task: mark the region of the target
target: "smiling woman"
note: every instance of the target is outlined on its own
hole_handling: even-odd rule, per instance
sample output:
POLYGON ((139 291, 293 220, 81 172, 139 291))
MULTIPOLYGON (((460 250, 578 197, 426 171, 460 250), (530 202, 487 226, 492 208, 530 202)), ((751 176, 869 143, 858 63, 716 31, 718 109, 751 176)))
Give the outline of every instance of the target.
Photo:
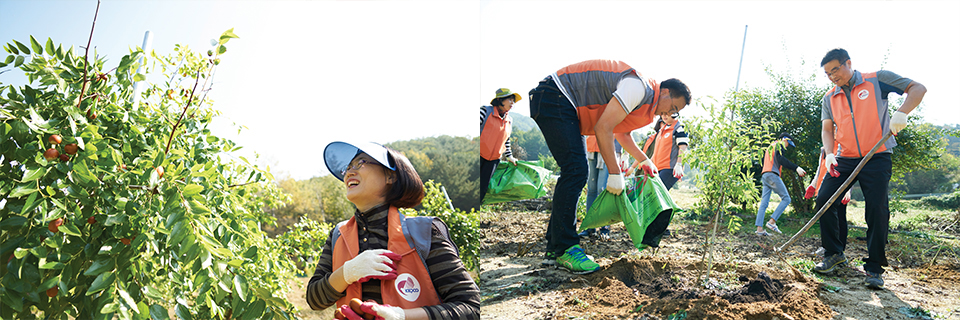
POLYGON ((346 196, 357 208, 354 216, 333 228, 323 248, 315 273, 308 283, 306 298, 312 309, 320 310, 336 304, 336 314, 350 319, 367 315, 385 319, 479 319, 479 289, 463 265, 445 223, 436 217, 407 217, 398 212, 398 208, 409 208, 419 205, 425 194, 423 183, 408 159, 398 152, 375 143, 358 143, 332 142, 324 149, 324 159, 328 170, 347 187, 346 196), (350 304, 355 298, 364 302, 350 304))

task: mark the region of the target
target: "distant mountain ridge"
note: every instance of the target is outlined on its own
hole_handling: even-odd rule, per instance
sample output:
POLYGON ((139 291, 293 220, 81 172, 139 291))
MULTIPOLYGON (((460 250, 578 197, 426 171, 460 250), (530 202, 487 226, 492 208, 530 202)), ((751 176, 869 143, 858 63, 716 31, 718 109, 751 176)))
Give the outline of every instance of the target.
POLYGON ((525 115, 517 113, 509 113, 513 120, 513 131, 529 131, 533 130, 540 131, 539 127, 533 119, 525 115))

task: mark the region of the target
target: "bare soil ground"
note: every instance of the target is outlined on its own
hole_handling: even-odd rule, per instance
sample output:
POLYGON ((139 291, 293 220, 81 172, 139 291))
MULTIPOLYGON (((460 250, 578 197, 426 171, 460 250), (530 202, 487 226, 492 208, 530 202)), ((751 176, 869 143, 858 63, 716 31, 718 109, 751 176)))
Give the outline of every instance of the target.
MULTIPOLYGON (((787 241, 793 233, 761 238, 753 234, 752 218, 747 219, 742 230, 732 233, 719 230, 710 277, 705 276, 704 244, 711 226, 692 221, 674 218, 670 228, 671 236, 664 238, 657 252, 636 250, 621 224, 613 224, 611 240, 585 239, 580 244, 602 267, 600 271, 587 275, 575 275, 560 268, 540 266, 549 210, 527 206, 505 206, 489 215, 481 226, 484 233, 479 282, 483 300, 481 311, 483 319, 860 319, 931 319, 921 312, 931 313, 937 319, 960 319, 960 264, 954 259, 940 259, 934 264, 919 265, 916 259, 892 258, 885 274, 885 289, 872 290, 865 287, 861 258, 866 256, 866 244, 851 235, 846 254, 852 263, 830 276, 813 275, 809 270, 820 258, 813 254, 820 245, 817 236, 802 238, 787 251, 783 261, 770 249, 787 241)), ((681 207, 692 203, 682 191, 670 190, 681 207)), ((899 245, 892 236, 888 252, 899 245)))

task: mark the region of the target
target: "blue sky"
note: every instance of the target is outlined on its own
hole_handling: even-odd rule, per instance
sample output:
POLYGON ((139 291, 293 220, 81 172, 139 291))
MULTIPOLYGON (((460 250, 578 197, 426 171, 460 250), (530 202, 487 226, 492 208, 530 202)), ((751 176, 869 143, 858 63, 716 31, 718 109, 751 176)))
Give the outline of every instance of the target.
MULTIPOLYGON (((929 90, 919 112, 934 124, 960 123, 960 105, 952 95, 960 85, 960 31, 960 1, 834 1, 828 2, 746 1, 672 2, 654 1, 226 1, 102 1, 92 44, 114 64, 133 47, 141 45, 145 31, 153 32, 153 49, 160 54, 172 53, 174 44, 185 44, 201 53, 224 31, 231 28, 241 38, 231 40, 218 71, 212 97, 224 116, 217 120, 215 132, 246 147, 240 154, 250 157, 256 151, 276 175, 303 179, 327 173, 321 160, 323 147, 331 141, 349 139, 385 142, 440 135, 477 136, 477 107, 488 102, 497 88, 506 87, 525 96, 513 109, 520 114, 528 114, 526 94, 540 79, 563 66, 586 59, 602 58, 623 60, 656 79, 679 78, 690 86, 695 97, 720 96, 735 85, 745 25, 749 25, 740 86, 767 87, 766 66, 800 75, 818 74, 816 81, 829 84, 818 64, 823 54, 834 46, 849 49, 856 69, 873 72, 882 66, 924 84, 929 90), (234 123, 248 127, 238 135, 234 123)), ((77 47, 85 46, 97 1, 0 0, 0 41, 28 41, 30 35, 77 47)), ((13 71, 0 75, 3 84, 22 84, 25 78, 13 71)), ((692 106, 683 112, 696 115, 701 111, 692 106)))

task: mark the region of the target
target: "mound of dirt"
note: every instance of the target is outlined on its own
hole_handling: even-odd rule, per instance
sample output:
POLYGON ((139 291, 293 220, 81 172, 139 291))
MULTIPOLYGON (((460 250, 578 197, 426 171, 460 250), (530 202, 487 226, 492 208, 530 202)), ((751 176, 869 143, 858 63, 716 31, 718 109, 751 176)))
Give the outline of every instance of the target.
POLYGON ((755 268, 738 269, 730 265, 719 265, 714 269, 725 271, 725 277, 735 276, 730 284, 700 284, 701 272, 692 261, 645 258, 638 259, 622 258, 600 271, 585 277, 591 286, 571 290, 571 295, 563 304, 563 313, 575 317, 591 314, 600 315, 605 318, 628 318, 639 317, 654 318, 658 315, 668 316, 685 314, 688 319, 830 319, 833 313, 829 307, 815 298, 817 285, 810 286, 806 279, 797 281, 787 274, 779 274, 780 278, 774 278, 766 271, 756 272, 755 268), (717 289, 706 289, 714 285, 717 289))

